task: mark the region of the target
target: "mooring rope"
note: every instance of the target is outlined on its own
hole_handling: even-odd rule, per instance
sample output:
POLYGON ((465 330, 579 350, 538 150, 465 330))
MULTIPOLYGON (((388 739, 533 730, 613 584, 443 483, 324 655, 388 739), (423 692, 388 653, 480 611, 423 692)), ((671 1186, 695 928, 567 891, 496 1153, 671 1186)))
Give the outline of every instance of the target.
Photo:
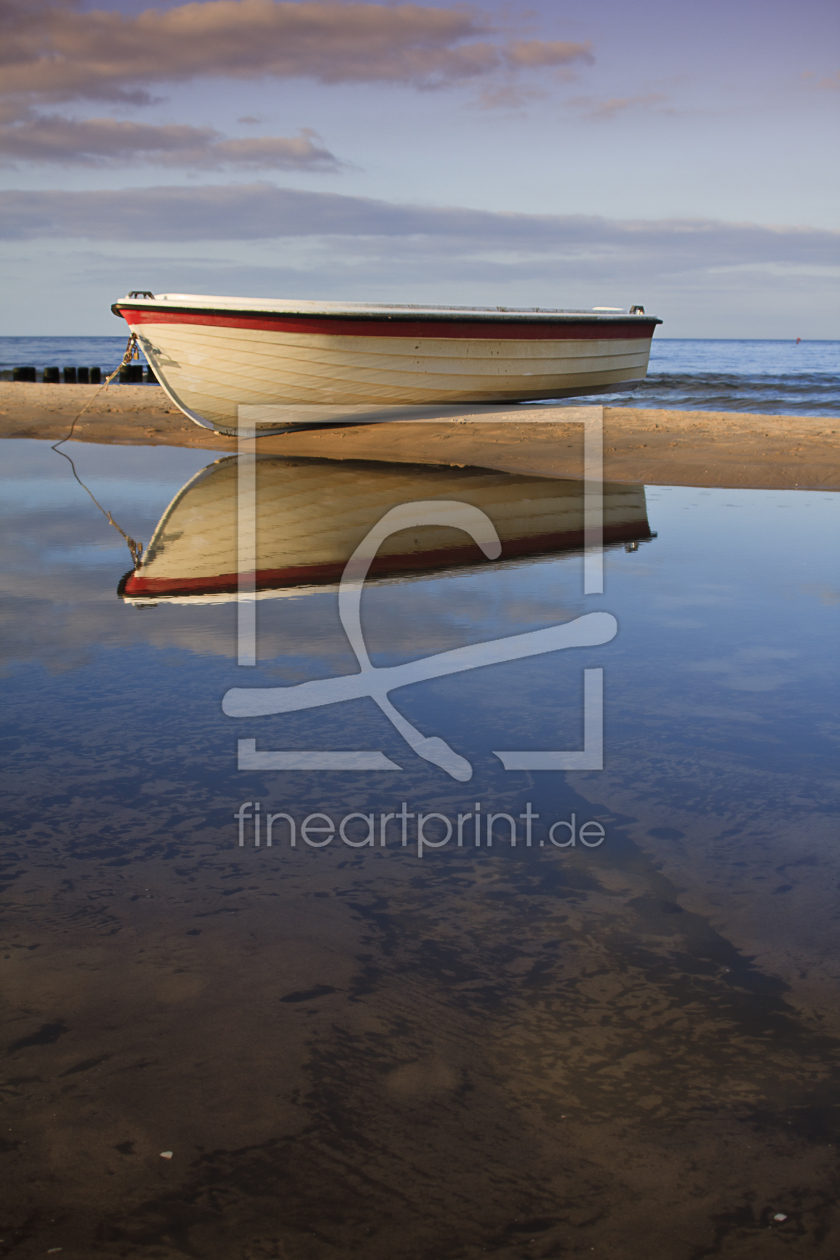
POLYGON ((52 446, 52 449, 70 463, 73 475, 77 482, 82 487, 99 510, 126 541, 131 555, 135 572, 140 566, 142 561, 143 545, 137 542, 126 533, 113 518, 110 512, 102 506, 78 475, 73 459, 58 448, 71 439, 76 425, 81 417, 123 368, 139 357, 137 346, 137 334, 131 332, 122 361, 116 369, 111 373, 74 418, 66 436, 52 446))

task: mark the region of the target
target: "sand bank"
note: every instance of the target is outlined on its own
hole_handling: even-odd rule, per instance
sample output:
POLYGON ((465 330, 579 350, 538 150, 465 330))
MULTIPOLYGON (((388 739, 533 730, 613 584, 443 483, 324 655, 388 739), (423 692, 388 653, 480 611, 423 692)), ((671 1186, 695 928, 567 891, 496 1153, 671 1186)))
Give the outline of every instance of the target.
MULTIPOLYGON (((607 480, 663 484, 840 490, 840 418, 638 409, 604 407, 604 475, 607 480)), ((404 425, 370 425, 297 432, 258 440, 260 452, 299 456, 483 466, 513 472, 574 477, 582 472, 582 436, 579 424, 507 424, 451 422, 404 425)), ((233 453, 237 441, 199 428, 174 408, 160 387, 116 385, 101 391, 75 427, 74 440, 99 443, 186 446, 233 453)), ((75 415, 97 391, 97 387, 0 382, 0 437, 52 440, 65 436, 75 415)))

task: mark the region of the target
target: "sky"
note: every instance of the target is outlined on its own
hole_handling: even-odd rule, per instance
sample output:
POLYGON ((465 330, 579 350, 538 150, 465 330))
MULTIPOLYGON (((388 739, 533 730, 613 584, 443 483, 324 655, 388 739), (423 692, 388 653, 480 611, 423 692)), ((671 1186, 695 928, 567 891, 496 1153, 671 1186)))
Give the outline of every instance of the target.
POLYGON ((0 0, 0 335, 120 334, 109 305, 130 289, 253 296, 547 307, 643 306, 664 320, 660 335, 676 337, 840 338, 838 195, 840 126, 840 7, 828 0, 718 0, 676 5, 672 0, 538 0, 533 4, 387 4, 313 0, 201 0, 144 8, 127 0, 101 7, 79 0, 0 0))

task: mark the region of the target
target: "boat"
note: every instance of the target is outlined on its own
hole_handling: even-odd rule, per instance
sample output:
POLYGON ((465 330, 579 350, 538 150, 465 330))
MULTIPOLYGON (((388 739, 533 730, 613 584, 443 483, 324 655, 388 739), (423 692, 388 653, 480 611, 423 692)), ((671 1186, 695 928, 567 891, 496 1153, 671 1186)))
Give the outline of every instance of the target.
POLYGON ((654 330, 661 321, 642 308, 571 310, 402 305, 324 301, 276 300, 133 291, 112 306, 112 311, 126 320, 157 379, 175 405, 197 424, 230 434, 244 428, 275 432, 302 425, 384 421, 400 418, 400 409, 432 409, 427 418, 439 418, 441 407, 463 415, 464 405, 507 406, 523 402, 595 395, 636 387, 645 378, 654 330))
MULTIPOLYGON (((503 547, 498 561, 491 561, 463 532, 450 526, 429 526, 392 533, 381 545, 369 571, 374 581, 398 581, 476 566, 505 567, 584 548, 584 482, 505 473, 486 469, 289 458, 258 454, 255 463, 256 493, 256 568, 254 583, 258 598, 296 596, 336 588, 348 560, 368 532, 394 507, 419 500, 459 501, 481 509, 493 523, 503 547)), ((238 457, 227 455, 200 472, 181 489, 160 520, 138 568, 124 577, 117 592, 126 603, 141 607, 164 603, 219 603, 238 598, 238 457)), ((636 549, 640 542, 651 539, 643 485, 603 484, 603 544, 636 549)))

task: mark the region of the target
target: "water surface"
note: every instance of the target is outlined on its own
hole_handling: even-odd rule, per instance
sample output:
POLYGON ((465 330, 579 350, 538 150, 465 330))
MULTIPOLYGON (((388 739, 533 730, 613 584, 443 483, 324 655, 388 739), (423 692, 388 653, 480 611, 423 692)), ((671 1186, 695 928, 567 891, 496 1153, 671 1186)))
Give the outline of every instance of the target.
MULTIPOLYGON (((835 1209, 838 1096, 837 937, 837 496, 823 493, 639 487, 647 525, 606 550, 604 594, 584 595, 581 548, 569 541, 494 561, 476 553, 379 576, 362 595, 362 627, 373 664, 381 667, 608 612, 619 624, 613 640, 434 679, 392 692, 392 703, 423 735, 445 739, 473 768, 466 783, 418 756, 371 698, 261 718, 227 718, 221 703, 230 687, 281 687, 358 672, 331 581, 266 584, 257 603, 257 666, 237 665, 236 600, 195 588, 127 603, 128 550, 46 443, 3 443, 3 595, 6 776, 3 965, 9 998, 3 1079, 9 1109, 4 1149, 12 1208, 2 1245, 21 1255, 184 1257, 480 1256, 743 1257, 840 1252, 835 1209), (496 750, 583 748, 583 673, 604 670, 604 770, 505 771, 496 750), (238 740, 263 751, 380 750, 397 771, 237 770, 238 740), (433 843, 462 815, 462 841, 417 853, 417 814, 433 843), (254 846, 255 803, 276 819, 272 847, 254 846), (300 825, 316 813, 323 830, 303 842, 300 825)), ((172 500, 207 465, 207 452, 70 445, 80 476, 131 536, 148 544, 172 500)), ((317 499, 318 530, 365 528, 389 468, 350 465, 358 488, 317 499)), ((416 498, 467 496, 484 474, 440 469, 441 487, 400 468, 416 498)), ((490 473, 527 515, 545 487, 490 473)), ((193 519, 211 555, 227 509, 193 519)))

